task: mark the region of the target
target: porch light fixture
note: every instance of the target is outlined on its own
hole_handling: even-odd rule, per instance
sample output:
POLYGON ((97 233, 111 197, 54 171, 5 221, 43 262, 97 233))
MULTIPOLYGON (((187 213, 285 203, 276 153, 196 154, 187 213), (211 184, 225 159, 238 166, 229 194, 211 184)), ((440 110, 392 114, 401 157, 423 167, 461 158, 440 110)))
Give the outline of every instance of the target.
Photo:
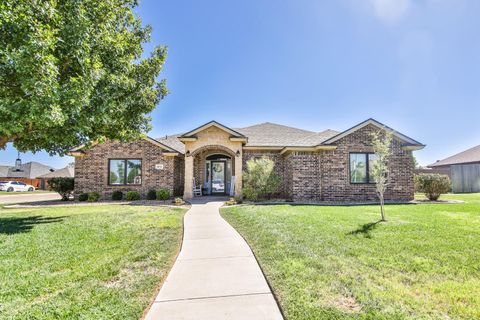
POLYGON ((189 155, 190 157, 190 153, 189 149, 186 153, 187 158, 189 155))
POLYGON ((236 156, 240 156, 240 150, 237 150, 236 155, 236 156))

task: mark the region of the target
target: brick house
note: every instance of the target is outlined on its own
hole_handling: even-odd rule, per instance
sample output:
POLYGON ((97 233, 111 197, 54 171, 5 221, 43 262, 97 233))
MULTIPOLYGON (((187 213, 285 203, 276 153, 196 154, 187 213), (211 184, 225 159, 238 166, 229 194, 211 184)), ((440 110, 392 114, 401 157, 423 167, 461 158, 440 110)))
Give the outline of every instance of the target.
MULTIPOLYGON (((371 142, 371 133, 380 129, 393 130, 373 119, 369 119, 343 132, 329 130, 314 132, 271 123, 265 123, 243 128, 233 129, 212 121, 184 134, 168 136, 156 139, 148 138, 129 143, 111 141, 103 144, 97 144, 88 149, 80 147, 70 152, 75 158, 75 193, 95 191, 100 193, 104 199, 109 199, 114 190, 137 190, 144 196, 150 189, 169 188, 174 195, 182 195, 186 199, 194 197, 194 187, 204 195, 242 195, 242 174, 248 160, 257 157, 267 156, 275 162, 275 172, 283 178, 278 197, 296 201, 372 201, 376 199, 375 184, 369 176, 369 163, 375 159, 371 142)), ((391 201, 407 201, 414 198, 412 151, 422 149, 424 145, 394 130, 393 153, 390 162, 390 184, 384 198, 391 201)))

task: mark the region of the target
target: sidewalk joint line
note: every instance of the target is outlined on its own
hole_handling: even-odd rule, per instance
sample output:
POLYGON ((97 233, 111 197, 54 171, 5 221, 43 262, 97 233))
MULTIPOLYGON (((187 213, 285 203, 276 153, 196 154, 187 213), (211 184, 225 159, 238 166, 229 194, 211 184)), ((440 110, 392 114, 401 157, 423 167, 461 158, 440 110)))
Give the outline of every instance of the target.
POLYGON ((188 298, 174 299, 168 300, 154 301, 154 303, 176 302, 184 301, 197 300, 220 299, 219 298, 240 297, 244 296, 265 295, 271 295, 271 292, 260 292, 256 293, 236 294, 229 295, 213 296, 198 297, 188 298))

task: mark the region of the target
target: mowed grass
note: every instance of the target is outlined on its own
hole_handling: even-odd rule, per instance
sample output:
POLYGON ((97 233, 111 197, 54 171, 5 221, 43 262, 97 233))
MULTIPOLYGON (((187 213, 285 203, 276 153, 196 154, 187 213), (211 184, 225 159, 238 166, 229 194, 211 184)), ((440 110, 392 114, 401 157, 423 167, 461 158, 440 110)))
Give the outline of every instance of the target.
POLYGON ((350 207, 273 205, 257 206, 247 205, 222 209, 222 214, 247 240, 257 257, 288 319, 480 319, 480 194, 466 195, 448 195, 443 198, 466 200, 463 204, 388 205, 386 209, 388 222, 377 223, 380 215, 378 206, 354 206, 350 207))
POLYGON ((0 209, 0 319, 138 319, 154 297, 158 285, 166 275, 173 263, 181 243, 183 209, 147 206, 76 206, 57 208, 15 209, 0 209))

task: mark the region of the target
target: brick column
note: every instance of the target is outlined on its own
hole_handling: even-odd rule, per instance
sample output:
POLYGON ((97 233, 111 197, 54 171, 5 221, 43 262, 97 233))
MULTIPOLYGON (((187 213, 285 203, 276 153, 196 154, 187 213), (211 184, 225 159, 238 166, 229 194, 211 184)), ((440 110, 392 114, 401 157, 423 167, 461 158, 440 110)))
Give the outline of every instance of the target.
POLYGON ((184 199, 189 199, 193 198, 193 183, 194 171, 193 173, 194 165, 194 157, 192 156, 186 156, 185 159, 185 171, 184 178, 185 176, 184 187, 184 199))
POLYGON ((243 165, 242 160, 242 151, 240 151, 240 155, 236 155, 234 160, 235 162, 235 197, 241 199, 242 197, 242 191, 243 179, 242 175, 243 171, 242 166, 243 165))

